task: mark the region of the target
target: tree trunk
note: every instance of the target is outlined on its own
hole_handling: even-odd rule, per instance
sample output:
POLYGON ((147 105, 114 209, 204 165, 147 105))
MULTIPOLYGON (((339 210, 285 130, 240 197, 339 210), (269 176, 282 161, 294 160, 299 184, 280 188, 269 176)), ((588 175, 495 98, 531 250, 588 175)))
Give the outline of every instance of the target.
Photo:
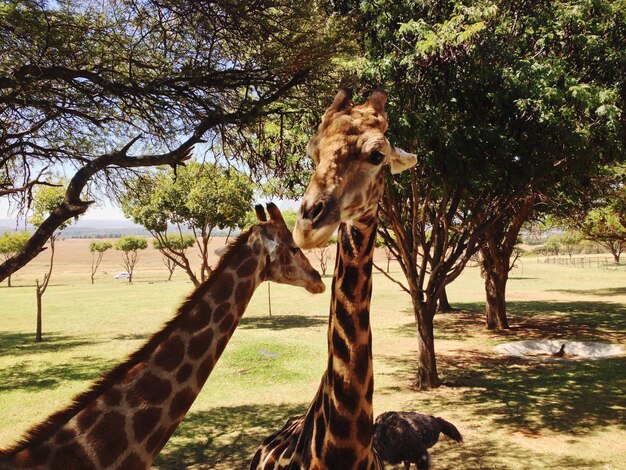
POLYGON ((435 355, 434 342, 433 320, 436 309, 436 302, 427 303, 419 301, 414 301, 414 312, 417 328, 418 350, 418 370, 414 386, 420 390, 426 390, 439 387, 441 383, 437 373, 436 359, 435 355))
POLYGON ((506 311, 506 286, 508 279, 508 270, 494 269, 484 270, 486 298, 486 325, 488 330, 501 330, 510 328, 508 322, 506 311))
POLYGON ((42 301, 43 291, 40 286, 38 279, 36 281, 36 292, 37 306, 36 329, 36 335, 35 342, 42 342, 42 301))
POLYGON ((12 287, 11 280, 11 274, 9 274, 8 279, 8 287, 12 287))
POLYGON ((269 315, 271 318, 272 314, 271 297, 271 293, 270 282, 267 283, 268 287, 268 299, 269 315))
POLYGON ((444 288, 438 300, 438 311, 443 313, 447 313, 456 310, 450 305, 447 294, 446 289, 444 288))

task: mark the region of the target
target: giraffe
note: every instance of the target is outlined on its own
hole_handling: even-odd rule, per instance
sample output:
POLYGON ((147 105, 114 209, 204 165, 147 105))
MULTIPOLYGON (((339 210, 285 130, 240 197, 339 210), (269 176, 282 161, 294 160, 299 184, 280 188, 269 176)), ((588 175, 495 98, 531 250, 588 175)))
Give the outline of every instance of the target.
POLYGON ((181 421, 209 376, 240 320, 253 293, 260 283, 267 280, 304 287, 311 293, 323 293, 325 287, 318 272, 314 270, 303 253, 295 244, 278 208, 272 203, 267 205, 269 221, 262 206, 255 206, 259 223, 237 238, 222 257, 209 279, 195 290, 180 307, 175 317, 124 362, 105 375, 86 392, 78 396, 69 407, 54 414, 27 434, 25 438, 10 448, 0 452, 0 469, 119 469, 124 470, 147 469, 181 421))
POLYGON ((328 335, 328 364, 317 392, 305 415, 290 419, 282 429, 265 440, 256 452, 250 465, 251 469, 370 469, 383 468, 373 449, 373 377, 370 311, 372 259, 377 225, 377 208, 384 189, 383 167, 389 164, 394 174, 416 165, 416 157, 392 146, 384 136, 388 126, 385 110, 387 95, 384 91, 375 91, 364 105, 353 106, 349 90, 341 89, 324 115, 318 130, 309 143, 308 151, 317 166, 305 193, 294 231, 294 239, 301 248, 311 248, 324 243, 339 226, 336 260, 331 295, 328 335))

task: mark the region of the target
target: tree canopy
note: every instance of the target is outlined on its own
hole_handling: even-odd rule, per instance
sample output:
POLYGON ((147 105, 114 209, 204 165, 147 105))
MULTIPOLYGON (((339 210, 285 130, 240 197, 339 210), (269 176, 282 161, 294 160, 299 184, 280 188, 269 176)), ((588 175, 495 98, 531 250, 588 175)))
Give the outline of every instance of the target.
MULTIPOLYGON (((201 3, 176 0, 127 2, 84 0, 21 0, 0 5, 0 141, 0 197, 11 199, 15 207, 25 209, 30 205, 32 188, 43 183, 60 164, 65 170, 76 169, 66 189, 64 200, 41 225, 22 252, 0 265, 0 280, 32 259, 60 224, 85 212, 91 202, 82 198, 100 196, 128 174, 128 169, 167 164, 176 165, 189 158, 192 145, 204 142, 203 148, 231 157, 244 155, 227 151, 229 135, 236 135, 263 115, 284 112, 290 99, 306 88, 317 86, 315 78, 334 68, 333 58, 340 53, 345 42, 335 19, 321 13, 311 1, 247 0, 201 3), (98 185, 90 184, 95 176, 98 185)), ((263 163, 262 153, 246 162, 254 168, 263 163)))
POLYGON ((358 2, 333 2, 336 8, 346 10, 355 18, 364 43, 364 57, 354 60, 355 85, 361 90, 376 84, 389 90, 389 136, 393 143, 418 155, 418 166, 408 174, 389 180, 381 208, 384 236, 394 251, 407 278, 405 288, 413 298, 420 347, 419 386, 426 388, 438 384, 432 337, 432 320, 436 303, 446 284, 455 279, 492 227, 496 246, 505 239, 517 240, 517 234, 508 234, 508 227, 519 203, 529 197, 551 198, 558 194, 575 199, 585 182, 601 171, 602 166, 623 158, 626 53, 623 43, 626 7, 619 1, 594 2, 586 0, 531 3, 487 0, 433 2, 417 0, 405 2, 369 0, 358 2))
POLYGON ((115 245, 115 249, 122 252, 123 264, 128 274, 128 280, 129 284, 132 283, 134 270, 139 258, 139 251, 147 249, 147 240, 143 237, 131 235, 127 235, 116 240, 115 245))
POLYGON ((199 281, 194 273, 189 259, 185 253, 186 245, 183 232, 190 229, 193 234, 193 240, 197 242, 201 257, 200 278, 204 281, 210 272, 208 244, 215 229, 235 228, 243 225, 246 215, 252 203, 253 189, 249 178, 232 168, 227 168, 217 164, 192 162, 178 170, 176 175, 169 169, 162 169, 154 173, 128 181, 120 202, 125 215, 146 228, 158 241, 161 253, 186 271, 191 280, 197 285, 199 281), (176 227, 173 231, 169 230, 171 226, 176 227))

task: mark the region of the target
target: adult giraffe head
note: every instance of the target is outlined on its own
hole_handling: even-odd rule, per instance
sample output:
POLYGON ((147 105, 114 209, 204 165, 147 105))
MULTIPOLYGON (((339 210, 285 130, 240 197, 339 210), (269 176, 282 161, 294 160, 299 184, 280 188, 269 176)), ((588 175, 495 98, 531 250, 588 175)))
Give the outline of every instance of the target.
POLYGON ((293 234, 295 242, 302 248, 313 248, 327 241, 341 222, 350 222, 366 226, 375 220, 378 205, 384 189, 383 167, 389 165, 394 174, 416 165, 416 156, 392 146, 385 136, 388 126, 387 115, 384 108, 387 100, 387 92, 376 90, 363 105, 353 105, 350 91, 340 88, 331 105, 325 112, 318 130, 309 143, 308 152, 316 165, 316 170, 309 183, 299 210, 293 234))
POLYGON ((279 209, 272 203, 267 204, 268 219, 262 205, 255 206, 256 216, 260 223, 252 228, 250 234, 250 240, 255 247, 265 251, 267 260, 265 270, 265 279, 271 281, 303 287, 311 293, 322 293, 326 289, 318 271, 313 268, 300 248, 296 245, 279 209), (257 238, 260 243, 254 243, 257 238))

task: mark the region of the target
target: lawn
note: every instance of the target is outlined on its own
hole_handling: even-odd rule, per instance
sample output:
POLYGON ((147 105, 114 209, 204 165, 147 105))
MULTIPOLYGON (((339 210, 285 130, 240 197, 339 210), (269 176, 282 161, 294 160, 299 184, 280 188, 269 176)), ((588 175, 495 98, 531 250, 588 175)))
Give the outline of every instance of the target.
MULTIPOLYGON (((412 410, 442 416, 457 425, 466 440, 461 446, 443 437, 431 452, 433 469, 616 469, 626 468, 626 357, 590 362, 573 361, 547 362, 507 358, 495 354, 492 347, 503 341, 536 338, 585 339, 626 343, 626 272, 540 264, 531 257, 513 271, 509 286, 510 332, 498 334, 484 331, 482 281, 478 268, 468 268, 449 289, 449 298, 458 311, 435 317, 438 370, 445 385, 431 392, 417 392, 410 387, 415 368, 415 332, 409 297, 380 273, 375 273, 372 306, 375 371, 375 414, 388 410, 412 410)), ((139 270, 135 284, 111 280, 112 262, 107 276, 99 275, 96 285, 89 284, 89 267, 79 269, 62 259, 44 299, 44 342, 33 343, 35 297, 33 283, 37 265, 14 279, 15 288, 0 287, 0 448, 9 444, 30 426, 61 407, 97 377, 134 350, 169 317, 192 287, 180 273, 167 283, 156 258, 139 270)), ((299 288, 271 284, 273 317, 268 316, 266 284, 257 291, 243 320, 204 389, 153 466, 158 469, 203 468, 228 469, 245 468, 257 445, 291 416, 303 412, 314 395, 326 362, 326 328, 330 292, 315 296, 299 288)), ((398 267, 392 265, 392 275, 401 277, 398 267)))

